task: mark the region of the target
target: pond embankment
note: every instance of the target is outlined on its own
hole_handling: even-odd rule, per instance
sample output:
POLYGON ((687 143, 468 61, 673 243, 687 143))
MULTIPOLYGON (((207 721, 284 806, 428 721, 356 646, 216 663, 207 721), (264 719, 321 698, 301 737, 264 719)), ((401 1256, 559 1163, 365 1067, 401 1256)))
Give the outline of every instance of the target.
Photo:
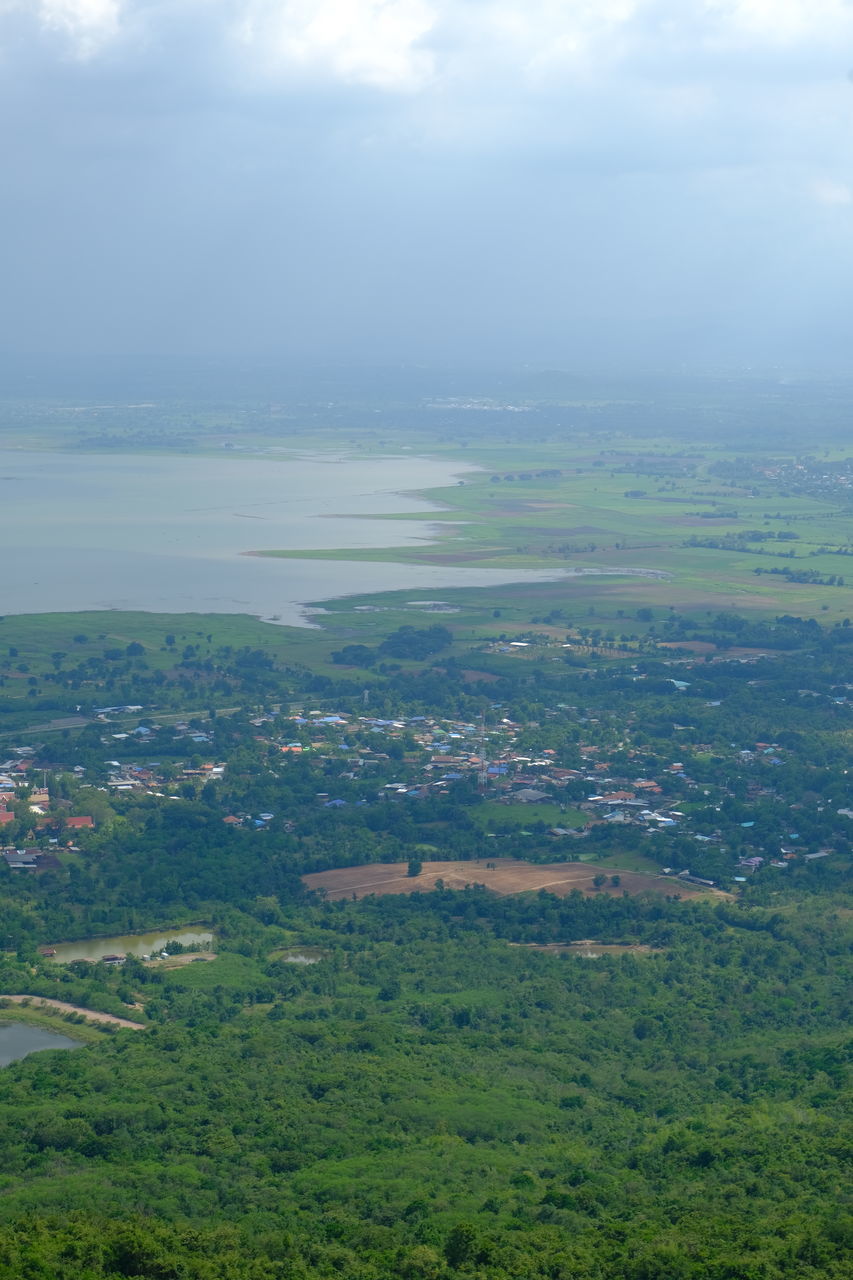
POLYGON ((104 1025, 111 1025, 131 1029, 144 1029, 147 1025, 114 1015, 86 1008, 50 998, 27 994, 4 994, 0 996, 0 1010, 6 1002, 55 1011, 61 1014, 74 1014, 82 1016, 86 1021, 104 1025))

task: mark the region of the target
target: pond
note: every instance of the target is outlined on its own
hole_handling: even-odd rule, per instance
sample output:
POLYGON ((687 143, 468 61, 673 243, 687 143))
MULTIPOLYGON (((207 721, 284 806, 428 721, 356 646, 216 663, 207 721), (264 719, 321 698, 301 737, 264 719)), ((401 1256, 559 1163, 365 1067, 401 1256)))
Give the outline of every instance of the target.
POLYGON ((659 954, 661 949, 644 944, 607 944, 592 940, 583 940, 578 942, 537 944, 536 943, 512 944, 530 949, 558 955, 571 955, 582 958, 598 958, 609 955, 615 956, 629 954, 639 956, 659 954))
POLYGON ((81 1047, 81 1042, 72 1038, 23 1023, 12 1022, 0 1026, 0 1066, 5 1066, 12 1062, 23 1058, 34 1052, 47 1049, 72 1049, 81 1047))
POLYGON ((584 958, 598 958, 609 955, 624 955, 628 954, 642 956, 653 954, 657 949, 638 944, 625 945, 617 944, 587 943, 583 944, 574 944, 560 949, 562 954, 572 954, 584 958))
POLYGON ((321 948, 309 946, 286 948, 276 954, 275 958, 286 963, 308 965, 317 963, 325 957, 328 953, 321 948))
POLYGON ((174 929, 87 939, 54 944, 42 950, 47 957, 59 963, 69 963, 76 960, 99 960, 108 955, 122 955, 133 954, 139 957, 159 953, 172 941, 177 941, 185 947, 190 946, 209 947, 215 936, 208 930, 193 928, 176 928, 174 929), (54 954, 48 955, 51 950, 54 954))

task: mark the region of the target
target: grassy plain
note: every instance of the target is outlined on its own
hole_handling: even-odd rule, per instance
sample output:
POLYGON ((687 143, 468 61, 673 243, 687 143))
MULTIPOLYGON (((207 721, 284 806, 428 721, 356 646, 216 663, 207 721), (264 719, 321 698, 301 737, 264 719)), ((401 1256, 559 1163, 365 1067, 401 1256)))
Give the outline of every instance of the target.
POLYGON ((545 823, 551 827, 577 828, 582 827, 587 820, 585 815, 574 809, 563 809, 557 804, 508 805, 489 801, 485 801, 481 804, 470 809, 471 820, 484 830, 518 829, 535 824, 545 823))
POLYGON ((38 667, 50 666, 55 653, 61 653, 66 665, 102 655, 104 649, 123 647, 135 641, 144 647, 146 660, 153 669, 165 669, 174 665, 186 645, 198 646, 201 653, 218 646, 249 647, 263 650, 281 661, 292 655, 294 641, 302 640, 307 653, 314 637, 310 629, 282 627, 239 614, 157 614, 142 612, 104 610, 84 612, 8 615, 0 619, 0 646, 14 645, 19 651, 15 659, 32 662, 38 667))
MULTIPOLYGON (((468 628, 471 612, 487 618, 496 609, 520 605, 522 615, 558 608, 574 623, 591 614, 614 624, 642 609, 699 613, 730 610, 763 616, 790 613, 833 622, 853 614, 853 586, 792 582, 773 569, 803 570, 844 578, 849 559, 849 500, 843 495, 793 494, 772 475, 717 476, 711 466, 748 467, 730 450, 710 448, 702 454, 681 452, 670 440, 633 441, 630 451, 535 444, 468 448, 457 455, 484 468, 455 487, 423 493, 440 508, 431 517, 436 540, 419 547, 263 553, 289 557, 476 567, 546 569, 555 573, 555 581, 469 589, 442 589, 433 593, 463 615, 446 622, 455 630, 468 628), (698 546, 690 540, 722 544, 698 546)), ((325 603, 324 626, 344 615, 357 630, 370 629, 353 617, 355 608, 406 612, 403 593, 325 603)))

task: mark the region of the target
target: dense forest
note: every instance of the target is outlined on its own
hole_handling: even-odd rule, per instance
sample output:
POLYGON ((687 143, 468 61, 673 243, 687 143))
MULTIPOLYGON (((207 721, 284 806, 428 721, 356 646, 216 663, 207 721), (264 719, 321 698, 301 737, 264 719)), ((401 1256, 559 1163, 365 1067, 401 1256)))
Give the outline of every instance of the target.
POLYGON ((283 909, 272 897, 222 920, 220 961, 152 979, 140 964, 102 980, 144 985, 149 1031, 116 1033, 76 1053, 40 1053, 0 1074, 3 1109, 2 1252, 6 1274, 161 1276, 542 1276, 635 1278, 837 1276, 848 1274, 850 1234, 837 1202, 844 1183, 844 1105, 850 1042, 842 1030, 850 987, 839 915, 817 901, 796 914, 624 899, 496 898, 474 891, 283 909), (511 944, 578 935, 642 939, 652 950, 591 961, 511 944), (316 966, 287 964, 276 950, 294 929, 324 952, 316 966), (36 1232, 15 1226, 39 1211, 36 1232))

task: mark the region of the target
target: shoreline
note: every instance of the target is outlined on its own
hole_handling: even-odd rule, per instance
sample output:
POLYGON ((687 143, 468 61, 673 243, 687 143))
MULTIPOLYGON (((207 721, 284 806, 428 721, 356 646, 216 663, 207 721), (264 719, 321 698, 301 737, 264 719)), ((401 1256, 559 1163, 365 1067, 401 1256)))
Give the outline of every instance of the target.
POLYGON ((80 1014, 86 1021, 98 1024, 118 1026, 125 1029, 145 1030, 148 1025, 110 1014, 74 1005, 47 997, 23 994, 1 994, 0 999, 0 1013, 4 1007, 4 1002, 10 1002, 15 1005, 21 1005, 35 1009, 54 1010, 59 1014, 80 1014))

